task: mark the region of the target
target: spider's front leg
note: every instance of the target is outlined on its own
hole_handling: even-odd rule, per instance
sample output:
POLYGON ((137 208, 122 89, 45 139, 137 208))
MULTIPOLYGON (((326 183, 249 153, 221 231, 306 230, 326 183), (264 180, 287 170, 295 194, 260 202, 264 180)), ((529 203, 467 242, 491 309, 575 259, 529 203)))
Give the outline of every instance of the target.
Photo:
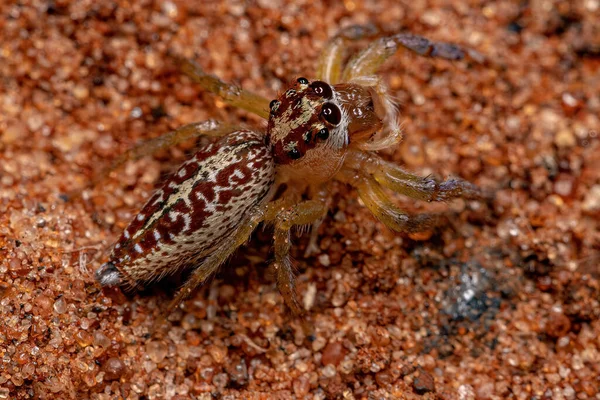
POLYGON ((310 225, 323 218, 327 212, 327 206, 323 201, 315 200, 307 200, 286 209, 280 210, 277 214, 272 217, 275 226, 274 241, 274 251, 275 259, 271 267, 274 270, 277 282, 277 286, 287 305, 295 314, 302 313, 301 308, 296 296, 295 281, 292 260, 289 254, 291 246, 290 230, 294 226, 299 226, 310 225))
POLYGON ((318 245, 318 230, 323 221, 330 206, 328 202, 329 196, 329 192, 327 184, 323 184, 310 188, 310 198, 323 204, 326 209, 321 218, 318 219, 311 224, 310 231, 309 240, 304 253, 304 258, 307 258, 313 255, 320 253, 320 249, 318 245))
POLYGON ((424 37, 408 33, 400 33, 398 34, 378 39, 369 46, 352 58, 345 67, 342 76, 342 81, 349 82, 356 78, 373 75, 386 60, 398 51, 399 47, 403 47, 423 56, 427 56, 452 60, 461 60, 465 58, 471 59, 478 63, 486 62, 484 56, 477 52, 471 49, 464 49, 455 44, 442 42, 433 42, 424 37))
POLYGON ((214 76, 206 73, 198 64, 193 61, 178 57, 174 57, 177 63, 183 72, 195 82, 199 84, 206 90, 216 94, 222 98, 228 104, 238 107, 255 114, 265 119, 269 119, 269 101, 261 96, 241 88, 235 85, 226 83, 214 76))
POLYGON ((383 189, 374 178, 362 172, 356 171, 349 169, 342 169, 336 177, 341 181, 349 184, 357 189, 359 196, 365 205, 374 215, 379 220, 392 230, 399 232, 415 233, 432 229, 437 225, 439 215, 422 214, 410 215, 401 210, 395 205, 392 202, 384 192, 383 189))
POLYGON ((363 171, 371 176, 381 185, 396 192, 414 199, 426 201, 447 201, 456 198, 462 198, 476 200, 484 200, 489 199, 494 195, 484 191, 470 182, 455 178, 440 182, 430 177, 423 177, 409 173, 398 166, 382 159, 374 154, 360 151, 350 151, 346 159, 346 166, 354 170, 363 171))
POLYGON ((342 74, 343 60, 344 53, 349 42, 353 41, 357 41, 374 36, 378 33, 378 29, 373 25, 353 25, 343 29, 327 42, 319 57, 317 66, 316 75, 317 79, 327 82, 331 84, 335 84, 339 82, 342 74))

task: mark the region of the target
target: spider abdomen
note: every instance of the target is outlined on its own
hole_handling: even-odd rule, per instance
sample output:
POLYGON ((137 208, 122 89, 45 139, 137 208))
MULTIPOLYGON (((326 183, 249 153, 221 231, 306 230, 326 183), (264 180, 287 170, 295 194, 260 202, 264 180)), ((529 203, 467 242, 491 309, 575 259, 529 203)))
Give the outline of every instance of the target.
POLYGON ((151 198, 124 231, 114 247, 109 261, 96 272, 98 280, 104 285, 123 284, 135 287, 156 280, 183 267, 192 266, 215 250, 237 227, 254 207, 265 201, 273 185, 275 172, 273 159, 262 134, 245 130, 231 133, 219 141, 200 150, 177 170, 151 198))

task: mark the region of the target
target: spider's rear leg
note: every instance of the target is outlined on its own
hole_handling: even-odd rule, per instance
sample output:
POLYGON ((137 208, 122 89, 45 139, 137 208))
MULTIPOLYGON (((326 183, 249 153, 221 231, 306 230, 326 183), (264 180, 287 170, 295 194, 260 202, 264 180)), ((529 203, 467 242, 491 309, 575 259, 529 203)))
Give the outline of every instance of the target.
POLYGON ((327 207, 324 202, 317 200, 307 200, 279 212, 274 218, 275 229, 274 238, 274 247, 275 259, 271 267, 274 270, 277 282, 277 286, 285 301, 287 306, 291 309, 293 313, 298 314, 302 312, 297 298, 292 260, 289 254, 291 246, 290 230, 293 226, 300 225, 307 225, 315 223, 324 217, 327 211, 327 207))
POLYGON ((198 64, 193 61, 178 57, 174 57, 177 63, 183 72, 195 82, 199 84, 206 90, 216 94, 222 98, 228 104, 238 107, 255 114, 265 119, 269 119, 269 101, 261 96, 243 89, 235 85, 226 83, 214 76, 206 73, 198 64))
POLYGON ((319 57, 317 66, 316 75, 317 79, 333 84, 338 83, 341 77, 344 52, 349 41, 356 41, 374 36, 378 33, 378 29, 373 25, 353 25, 343 29, 327 42, 319 57))
MULTIPOLYGON (((224 125, 212 120, 202 122, 198 122, 185 125, 170 132, 149 140, 144 141, 128 150, 119 156, 112 162, 110 166, 104 168, 92 178, 89 187, 95 187, 105 179, 112 172, 116 170, 129 161, 135 161, 188 140, 202 136, 222 137, 241 128, 229 125, 224 125)), ((82 189, 75 189, 67 195, 70 198, 80 195, 82 189)))
POLYGON ((430 177, 422 177, 405 171, 395 164, 388 162, 373 154, 356 151, 352 151, 348 155, 346 162, 348 167, 358 171, 363 171, 373 177, 380 185, 411 198, 428 202, 435 201, 447 201, 456 198, 462 198, 474 200, 488 200, 493 197, 493 193, 486 192, 470 182, 455 178, 440 182, 430 177))
POLYGON ((423 56, 427 56, 452 60, 461 60, 467 58, 471 59, 478 63, 482 63, 486 61, 484 56, 477 52, 471 49, 464 49, 454 44, 442 42, 433 42, 424 37, 408 33, 400 33, 395 35, 378 39, 365 49, 352 58, 345 67, 342 76, 342 81, 350 81, 355 78, 363 76, 369 76, 375 74, 381 65, 390 57, 397 52, 399 47, 403 47, 423 56))

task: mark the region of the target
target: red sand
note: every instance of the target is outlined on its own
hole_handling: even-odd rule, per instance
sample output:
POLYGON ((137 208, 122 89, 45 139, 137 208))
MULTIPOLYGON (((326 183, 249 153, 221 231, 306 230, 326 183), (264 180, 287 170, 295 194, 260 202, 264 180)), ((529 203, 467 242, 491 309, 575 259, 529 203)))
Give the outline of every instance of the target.
POLYGON ((408 2, 299 2, 293 5, 278 1, 187 6, 187 2, 113 1, 30 1, 0 6, 0 399, 160 399, 292 399, 389 399, 393 398, 490 399, 600 399, 600 283, 599 279, 600 153, 600 1, 506 1, 475 3, 434 0, 408 2), (419 57, 400 51, 382 70, 401 106, 406 141, 383 155, 420 174, 455 175, 498 192, 492 205, 460 201, 427 207, 397 196, 397 201, 411 211, 450 210, 448 223, 430 235, 410 236, 390 232, 361 206, 354 191, 340 184, 335 187, 333 207, 320 232, 321 256, 303 258, 306 237, 297 239, 292 253, 298 261, 298 290, 308 309, 303 319, 287 313, 271 278, 265 274, 271 240, 269 232, 261 232, 226 266, 213 283, 200 290, 152 334, 152 329, 173 293, 158 290, 128 298, 116 290, 102 292, 92 276, 113 241, 168 171, 187 157, 194 142, 127 165, 82 198, 65 201, 59 196, 81 186, 125 149, 186 123, 209 118, 262 127, 257 118, 230 108, 183 77, 166 55, 168 50, 196 59, 208 71, 271 98, 296 76, 311 77, 323 43, 343 25, 372 22, 389 31, 405 30, 471 47, 506 66, 505 71, 419 57))

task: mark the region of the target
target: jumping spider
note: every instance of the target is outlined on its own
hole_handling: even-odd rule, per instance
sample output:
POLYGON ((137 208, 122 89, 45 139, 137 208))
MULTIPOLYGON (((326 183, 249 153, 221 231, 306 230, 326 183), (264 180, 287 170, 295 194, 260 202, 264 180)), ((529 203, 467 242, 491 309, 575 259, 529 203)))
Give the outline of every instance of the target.
MULTIPOLYGON (((243 108, 268 120, 266 133, 222 125, 212 121, 187 125, 131 150, 118 160, 115 166, 191 138, 203 135, 221 137, 219 141, 201 149, 178 170, 152 197, 124 231, 114 247, 109 260, 95 272, 101 285, 124 285, 139 288, 185 267, 195 267, 190 277, 171 304, 174 308, 198 286, 205 282, 234 251, 247 240, 260 222, 274 225, 274 261, 271 266, 275 274, 278 288, 292 311, 300 312, 295 290, 294 277, 289 251, 291 246, 290 229, 296 226, 317 226, 327 213, 328 182, 337 180, 356 188, 362 201, 377 218, 394 231, 416 232, 430 228, 435 220, 429 215, 408 216, 390 201, 383 188, 423 201, 444 201, 455 197, 482 198, 479 189, 470 183, 456 179, 441 182, 413 175, 372 153, 397 144, 401 139, 396 108, 381 78, 375 74, 382 63, 402 46, 421 55, 457 60, 467 57, 480 61, 480 54, 448 43, 435 43, 413 34, 401 34, 380 38, 342 65, 344 51, 349 42, 376 35, 372 28, 352 25, 331 39, 320 57, 315 80, 299 78, 275 100, 271 101, 223 82, 207 74, 191 61, 180 60, 184 71, 205 89, 219 95, 229 104, 243 108), (275 195, 284 183, 286 188, 279 196, 275 195)), ((309 249, 315 247, 317 229, 313 229, 309 249)))

